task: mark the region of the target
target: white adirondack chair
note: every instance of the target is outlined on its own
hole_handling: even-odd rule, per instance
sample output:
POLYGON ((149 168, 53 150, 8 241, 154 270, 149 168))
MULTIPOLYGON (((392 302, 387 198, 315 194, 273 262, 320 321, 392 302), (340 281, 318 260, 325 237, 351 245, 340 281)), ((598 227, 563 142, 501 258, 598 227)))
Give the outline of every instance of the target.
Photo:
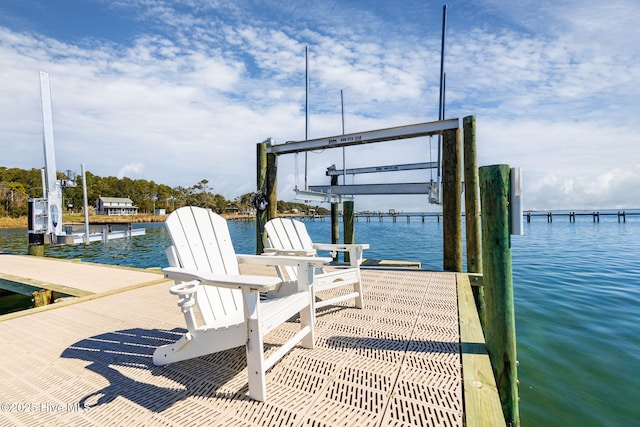
MULTIPOLYGON (((264 253, 273 253, 282 255, 317 256, 317 250, 327 250, 333 253, 340 252, 349 252, 350 268, 338 268, 332 271, 325 271, 320 269, 314 280, 314 292, 332 289, 338 287, 352 285, 354 291, 344 295, 315 302, 315 309, 347 300, 354 299, 356 308, 363 308, 363 296, 360 269, 364 249, 369 249, 369 244, 323 244, 313 243, 304 224, 300 221, 289 218, 274 218, 266 223, 265 229, 267 233, 267 247, 264 253)), ((297 270, 287 266, 276 266, 279 277, 284 281, 297 280, 297 270)), ((279 288, 274 294, 278 294, 279 288)))
POLYGON ((163 269, 166 277, 177 281, 170 291, 179 297, 178 303, 185 317, 187 331, 177 342, 157 348, 152 356, 154 364, 163 365, 245 345, 247 357, 249 397, 263 402, 266 398, 265 372, 298 343, 307 348, 314 347, 313 270, 332 260, 329 258, 236 255, 231 240, 225 219, 209 210, 195 207, 183 207, 168 216, 166 223, 173 245, 167 251, 170 267, 163 269), (266 301, 260 301, 260 293, 272 288, 282 281, 276 277, 241 275, 238 264, 242 262, 292 267, 297 270, 296 290, 292 294, 266 301), (299 312, 301 328, 293 337, 265 359, 263 341, 265 335, 299 312), (196 314, 196 306, 200 314, 201 325, 196 314))

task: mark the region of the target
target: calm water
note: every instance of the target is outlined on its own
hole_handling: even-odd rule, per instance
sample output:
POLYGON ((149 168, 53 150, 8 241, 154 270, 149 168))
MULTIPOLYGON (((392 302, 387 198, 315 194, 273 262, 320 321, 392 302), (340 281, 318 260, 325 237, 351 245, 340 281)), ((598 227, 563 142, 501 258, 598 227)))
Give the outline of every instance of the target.
MULTIPOLYGON (((627 217, 627 223, 618 223, 616 217, 602 217, 599 223, 593 223, 590 217, 579 217, 576 223, 569 223, 567 218, 556 218, 549 224, 544 218, 534 218, 530 224, 525 224, 525 236, 512 236, 521 407, 522 425, 535 426, 619 426, 640 425, 640 384, 637 377, 640 369, 640 216, 627 217)), ((423 223, 414 217, 410 224, 404 219, 366 222, 362 220, 356 223, 356 240, 372 244, 365 256, 376 259, 420 260, 423 268, 440 270, 442 266, 442 224, 430 217, 423 223)), ((167 266, 163 251, 170 242, 162 224, 147 224, 146 236, 94 244, 47 248, 47 256, 140 267, 167 266)), ((229 222, 231 233, 237 253, 255 253, 255 223, 229 222)), ((26 230, 0 230, 0 251, 26 254, 26 230)), ((330 221, 306 222, 312 238, 317 241, 330 241, 330 221)))

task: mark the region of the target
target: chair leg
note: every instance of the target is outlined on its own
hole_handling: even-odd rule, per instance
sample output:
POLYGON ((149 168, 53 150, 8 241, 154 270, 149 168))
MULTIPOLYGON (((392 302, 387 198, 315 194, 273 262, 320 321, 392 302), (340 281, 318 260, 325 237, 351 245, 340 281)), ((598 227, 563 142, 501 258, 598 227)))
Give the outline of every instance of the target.
POLYGON ((361 309, 363 308, 363 291, 362 282, 360 274, 358 270, 357 277, 358 279, 356 283, 354 283, 353 288, 354 286, 354 291, 358 293, 358 295, 355 299, 355 307, 361 309))
POLYGON ((312 288, 310 289, 309 296, 310 301, 308 306, 303 309, 300 313, 300 328, 303 329, 306 327, 309 327, 309 333, 302 339, 301 344, 304 348, 313 349, 315 346, 315 295, 312 288))
POLYGON ((308 289, 299 289, 299 290, 307 291, 309 298, 309 303, 300 313, 300 324, 301 329, 309 326, 310 332, 302 339, 301 344, 304 348, 313 349, 315 345, 315 288, 314 283, 315 269, 313 268, 306 267, 302 266, 298 266, 298 280, 299 286, 306 287, 308 286, 308 289))
POLYGON ((259 292, 247 290, 243 289, 245 309, 245 316, 247 324, 248 334, 248 340, 246 344, 247 366, 248 372, 249 396, 253 399, 260 401, 265 401, 267 397, 265 372, 264 357, 264 346, 261 328, 259 321, 259 292))

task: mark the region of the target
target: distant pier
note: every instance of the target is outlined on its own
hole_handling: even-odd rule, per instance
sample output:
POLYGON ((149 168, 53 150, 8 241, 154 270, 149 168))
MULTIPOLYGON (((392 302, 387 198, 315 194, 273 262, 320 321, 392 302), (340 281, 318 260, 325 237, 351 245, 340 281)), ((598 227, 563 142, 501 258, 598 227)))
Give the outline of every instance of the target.
MULTIPOLYGON (((553 218, 568 218, 570 222, 576 222, 577 217, 591 218, 595 223, 600 222, 600 217, 617 217, 618 222, 625 223, 628 216, 640 216, 640 211, 635 211, 629 212, 622 210, 617 212, 585 211, 526 211, 522 214, 529 224, 533 218, 545 218, 547 222, 553 222, 553 218)), ((377 220, 378 222, 391 221, 395 224, 399 219, 403 219, 408 223, 415 221, 426 222, 426 220, 434 220, 440 223, 444 215, 440 212, 415 212, 411 213, 399 212, 361 212, 353 214, 356 222, 362 220, 368 223, 377 220)), ((302 214, 293 216, 308 221, 331 219, 330 215, 306 215, 302 214)), ((462 217, 466 216, 463 212, 462 217)))
POLYGON ((536 217, 544 217, 548 223, 553 222, 553 217, 567 217, 570 222, 576 222, 576 217, 586 217, 591 218, 593 222, 600 222, 600 217, 607 217, 605 216, 617 217, 618 222, 626 223, 626 216, 640 215, 640 212, 628 212, 624 211, 610 212, 606 212, 594 211, 590 212, 582 211, 561 211, 557 212, 547 211, 546 212, 540 211, 524 211, 524 217, 526 218, 526 222, 530 223, 532 219, 536 217))

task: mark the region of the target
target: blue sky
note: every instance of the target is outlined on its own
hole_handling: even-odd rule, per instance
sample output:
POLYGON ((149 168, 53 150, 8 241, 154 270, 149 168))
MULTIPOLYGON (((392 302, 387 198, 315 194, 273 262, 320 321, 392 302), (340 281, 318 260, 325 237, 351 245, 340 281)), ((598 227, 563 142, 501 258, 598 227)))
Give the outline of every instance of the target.
MULTIPOLYGON (((255 144, 271 136, 279 143, 305 138, 305 46, 309 46, 310 97, 309 138, 329 136, 342 133, 340 92, 344 93, 346 133, 437 120, 442 3, 419 1, 330 1, 78 0, 1 0, 0 13, 0 166, 34 168, 43 167, 39 71, 50 73, 58 170, 79 170, 82 162, 92 174, 146 179, 172 186, 190 186, 206 178, 215 192, 230 199, 255 190, 255 144)), ((523 168, 525 209, 583 209, 640 207, 640 52, 640 2, 628 0, 598 1, 485 0, 448 2, 446 69, 447 77, 446 118, 476 115, 479 165, 504 163, 523 168)), ((434 160, 435 141, 424 139, 347 148, 345 155, 347 168, 409 163, 434 160)), ((357 197, 356 209, 432 210, 423 196, 357 197)), ((293 186, 304 184, 304 156, 279 157, 279 199, 294 200, 293 186)), ((341 149, 308 154, 308 184, 327 185, 326 168, 333 164, 342 167, 341 149)), ((428 170, 397 175, 381 174, 350 177, 348 183, 430 180, 428 170)))

